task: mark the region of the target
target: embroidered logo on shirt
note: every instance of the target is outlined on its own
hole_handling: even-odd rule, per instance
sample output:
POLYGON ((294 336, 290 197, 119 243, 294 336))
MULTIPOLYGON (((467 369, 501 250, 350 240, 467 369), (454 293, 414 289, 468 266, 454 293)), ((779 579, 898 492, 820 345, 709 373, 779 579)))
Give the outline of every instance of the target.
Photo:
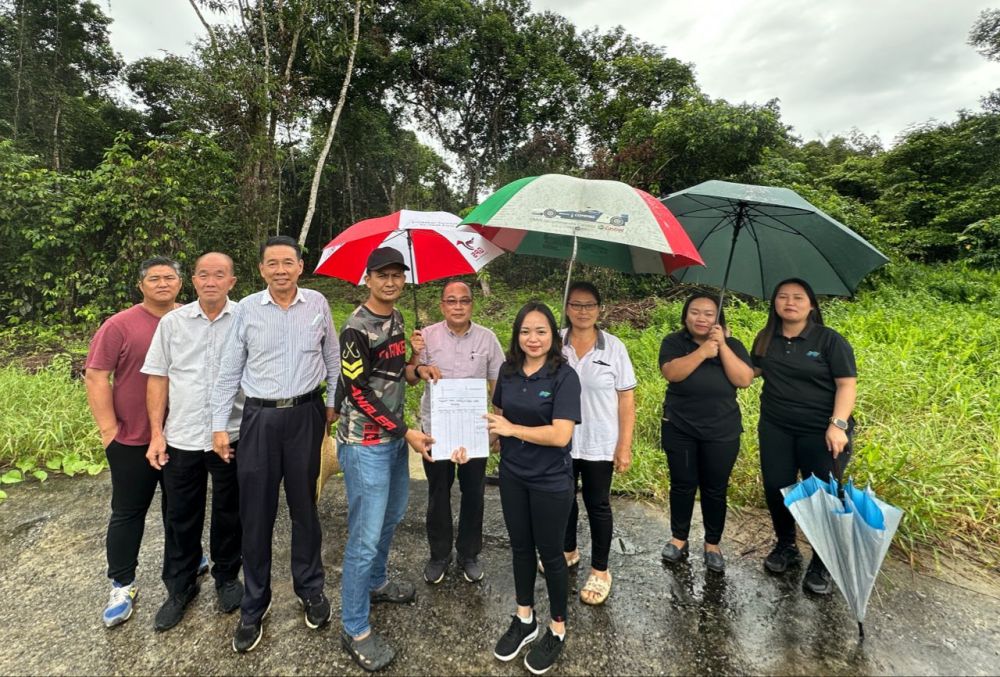
POLYGON ((342 356, 341 366, 343 375, 349 379, 355 379, 363 372, 363 362, 357 349, 353 343, 348 343, 345 346, 342 356), (357 359, 353 361, 347 361, 352 357, 357 359))
POLYGON ((821 353, 817 351, 813 350, 811 350, 806 353, 807 356, 811 358, 815 358, 820 357, 821 353))
POLYGON ((543 390, 538 393, 540 397, 545 398, 549 397, 552 393, 549 391, 545 391, 543 390))

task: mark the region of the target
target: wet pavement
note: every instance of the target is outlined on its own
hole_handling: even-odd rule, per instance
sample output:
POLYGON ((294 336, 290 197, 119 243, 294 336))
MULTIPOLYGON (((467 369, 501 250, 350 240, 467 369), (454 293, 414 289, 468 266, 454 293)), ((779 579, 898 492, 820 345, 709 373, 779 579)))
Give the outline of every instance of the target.
MULTIPOLYGON (((676 568, 664 567, 658 555, 668 532, 664 508, 617 498, 614 503, 616 539, 610 562, 615 586, 606 606, 593 608, 579 603, 578 591, 586 579, 588 537, 581 525, 584 562, 570 574, 571 596, 567 646, 552 674, 578 675, 695 674, 1000 674, 1000 580, 984 577, 971 579, 917 574, 900 561, 887 562, 869 608, 866 641, 859 643, 855 624, 839 594, 824 598, 808 597, 800 589, 801 569, 782 579, 767 574, 760 565, 768 545, 769 525, 759 512, 731 514, 725 543, 728 568, 724 577, 706 572, 699 556, 676 568)), ((162 635, 152 630, 153 615, 166 596, 159 579, 162 528, 157 511, 149 516, 137 580, 140 590, 134 617, 122 626, 106 631, 99 618, 109 588, 104 575, 104 540, 110 493, 109 475, 90 478, 58 478, 8 489, 11 498, 0 506, 0 674, 363 674, 339 647, 339 569, 346 532, 346 506, 342 482, 332 479, 321 500, 328 595, 334 603, 335 622, 320 631, 307 630, 291 587, 289 568, 289 527, 283 501, 275 536, 273 604, 260 646, 249 655, 237 656, 229 646, 236 616, 218 613, 210 578, 178 627, 162 635)), ((384 674, 443 675, 528 675, 520 659, 504 665, 491 652, 514 609, 509 550, 496 487, 487 487, 484 551, 480 559, 488 575, 481 584, 467 584, 453 566, 440 586, 427 586, 420 577, 427 551, 422 517, 426 506, 426 483, 413 479, 409 512, 396 535, 389 570, 418 584, 418 599, 414 605, 374 607, 373 626, 399 648, 397 659, 384 674)), ((539 576, 537 591, 539 617, 546 618, 544 582, 539 576)))

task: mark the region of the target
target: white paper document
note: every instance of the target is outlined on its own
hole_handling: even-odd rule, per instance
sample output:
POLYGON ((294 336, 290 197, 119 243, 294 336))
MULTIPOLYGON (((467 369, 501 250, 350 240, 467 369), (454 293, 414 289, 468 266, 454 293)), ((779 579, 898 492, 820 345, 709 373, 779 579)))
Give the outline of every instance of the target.
POLYGON ((435 384, 429 382, 430 398, 431 434, 435 441, 432 448, 432 456, 435 461, 450 459, 452 452, 459 447, 465 447, 468 458, 487 457, 489 453, 489 436, 487 422, 484 416, 487 412, 487 383, 485 379, 470 378, 466 379, 441 379, 435 384))

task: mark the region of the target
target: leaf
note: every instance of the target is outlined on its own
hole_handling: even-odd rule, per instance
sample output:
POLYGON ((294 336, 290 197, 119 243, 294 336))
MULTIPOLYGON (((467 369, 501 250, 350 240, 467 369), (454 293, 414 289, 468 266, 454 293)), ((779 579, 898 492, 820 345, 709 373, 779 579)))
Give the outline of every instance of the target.
POLYGON ((32 472, 32 474, 35 478, 41 482, 44 482, 48 477, 48 473, 43 470, 38 469, 32 472))
POLYGON ((23 481, 23 477, 21 471, 17 470, 11 470, 1 476, 0 477, 0 484, 15 484, 23 481))

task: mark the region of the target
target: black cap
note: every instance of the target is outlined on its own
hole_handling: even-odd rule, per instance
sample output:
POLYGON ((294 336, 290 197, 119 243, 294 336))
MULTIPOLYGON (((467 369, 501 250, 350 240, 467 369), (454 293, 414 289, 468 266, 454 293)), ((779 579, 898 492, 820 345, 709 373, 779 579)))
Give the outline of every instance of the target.
POLYGON ((377 270, 392 265, 397 265, 408 271, 409 267, 405 264, 403 256, 398 250, 390 247, 382 247, 374 250, 369 256, 367 262, 367 271, 377 270))

